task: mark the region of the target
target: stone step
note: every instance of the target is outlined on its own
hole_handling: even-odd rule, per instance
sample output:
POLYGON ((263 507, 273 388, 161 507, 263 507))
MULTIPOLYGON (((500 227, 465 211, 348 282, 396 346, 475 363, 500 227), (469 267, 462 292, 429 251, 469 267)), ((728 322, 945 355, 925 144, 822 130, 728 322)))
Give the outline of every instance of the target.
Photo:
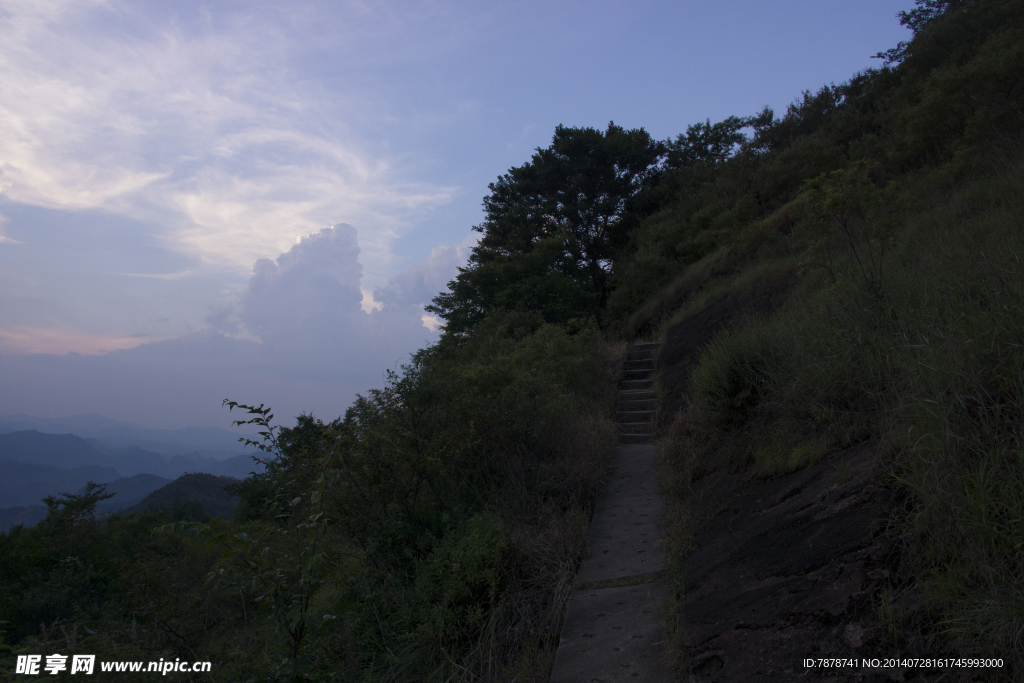
POLYGON ((652 439, 650 434, 632 433, 620 433, 617 441, 621 444, 647 444, 651 443, 652 439))
POLYGON ((656 398, 656 392, 652 389, 620 389, 617 395, 620 400, 637 400, 651 398, 656 398))
POLYGON ((620 444, 647 444, 651 442, 657 406, 657 395, 653 388, 654 357, 662 345, 660 342, 633 344, 629 349, 617 398, 615 419, 620 444))
POLYGON ((616 427, 619 434, 636 433, 645 433, 650 434, 653 430, 653 423, 649 422, 616 422, 616 427))
POLYGON ((633 435, 638 434, 652 437, 652 433, 654 430, 654 425, 651 423, 616 423, 617 432, 620 437, 624 435, 633 435))
POLYGON ((655 371, 649 370, 623 370, 623 380, 649 380, 651 375, 655 371))
POLYGON ((652 410, 653 411, 657 409, 657 399, 653 397, 641 399, 626 399, 620 398, 616 403, 616 411, 652 410))
POLYGON ((657 411, 657 398, 644 398, 639 400, 624 400, 622 399, 615 401, 615 412, 628 411, 657 411))
POLYGON ((635 344, 631 346, 627 352, 627 361, 642 360, 652 360, 660 349, 661 343, 650 343, 648 344, 635 344))
POLYGON ((620 420, 615 423, 618 433, 649 433, 654 431, 654 422, 650 421, 632 420, 620 420))
POLYGON ((616 411, 617 424, 631 424, 636 423, 651 424, 657 411, 649 410, 639 410, 635 411, 616 411))

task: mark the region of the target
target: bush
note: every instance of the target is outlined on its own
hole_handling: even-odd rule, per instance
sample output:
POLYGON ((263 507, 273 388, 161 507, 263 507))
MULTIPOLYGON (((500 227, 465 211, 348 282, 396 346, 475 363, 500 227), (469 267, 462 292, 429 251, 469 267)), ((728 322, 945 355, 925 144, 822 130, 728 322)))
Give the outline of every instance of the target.
POLYGON ((772 392, 785 375, 788 363, 778 336, 770 326, 751 324, 723 334, 714 340, 701 355, 691 378, 691 390, 695 405, 713 420, 723 426, 737 425, 745 421, 751 414, 772 392))

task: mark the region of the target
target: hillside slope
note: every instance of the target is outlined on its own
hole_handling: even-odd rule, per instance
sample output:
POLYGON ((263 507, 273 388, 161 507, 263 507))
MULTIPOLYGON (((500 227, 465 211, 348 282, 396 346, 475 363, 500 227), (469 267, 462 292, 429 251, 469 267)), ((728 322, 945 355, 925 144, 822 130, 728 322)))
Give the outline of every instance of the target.
POLYGON ((1021 80, 1024 69, 1024 5, 1019 2, 925 2, 905 18, 916 30, 915 40, 892 54, 898 65, 808 95, 722 163, 681 173, 678 199, 644 221, 633 236, 633 250, 621 263, 619 286, 610 302, 624 334, 664 338, 660 367, 661 473, 671 499, 668 539, 677 591, 675 652, 680 673, 717 681, 743 681, 802 675, 801 658, 831 656, 997 657, 999 669, 827 671, 831 680, 911 679, 1024 680, 1019 576, 1024 575, 1024 446, 1020 432, 1024 419, 1024 149, 1021 80))

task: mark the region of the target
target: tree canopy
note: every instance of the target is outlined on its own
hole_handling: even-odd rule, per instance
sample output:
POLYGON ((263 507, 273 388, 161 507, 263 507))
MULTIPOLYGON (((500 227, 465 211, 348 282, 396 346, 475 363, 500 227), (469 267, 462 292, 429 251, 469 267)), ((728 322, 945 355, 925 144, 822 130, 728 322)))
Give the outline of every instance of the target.
POLYGON ((643 213, 639 208, 641 194, 659 181, 667 148, 642 129, 627 130, 611 122, 605 130, 557 126, 551 146, 537 149, 529 163, 513 168, 489 186, 490 193, 483 201, 486 217, 474 230, 483 233, 467 264, 449 285, 449 291, 438 296, 427 310, 445 318, 449 332, 464 333, 480 322, 488 312, 498 310, 539 312, 547 322, 563 322, 574 317, 598 316, 608 297, 608 277, 614 262, 643 213))

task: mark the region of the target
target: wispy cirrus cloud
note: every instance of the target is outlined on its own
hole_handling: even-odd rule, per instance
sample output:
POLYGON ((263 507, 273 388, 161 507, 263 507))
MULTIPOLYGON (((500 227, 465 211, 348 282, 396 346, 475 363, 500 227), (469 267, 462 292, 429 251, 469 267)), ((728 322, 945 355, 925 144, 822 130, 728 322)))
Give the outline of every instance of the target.
MULTIPOLYGON (((299 53, 308 49, 303 36, 315 39, 323 8, 317 5, 287 11, 269 3, 237 10, 186 3, 163 7, 111 0, 107 2, 4 2, 0 7, 0 118, 0 189, 9 201, 67 210, 100 209, 146 219, 163 226, 164 246, 196 257, 207 266, 244 272, 258 258, 284 251, 300 237, 342 219, 364 226, 361 240, 369 277, 383 282, 390 267, 390 246, 421 214, 450 200, 453 188, 408 179, 402 172, 403 160, 367 137, 358 124, 394 115, 376 94, 353 78, 346 89, 327 88, 304 72, 299 53)), ((385 25, 396 20, 354 2, 346 9, 355 24, 385 25)), ((341 52, 357 63, 367 56, 349 50, 341 52)))

